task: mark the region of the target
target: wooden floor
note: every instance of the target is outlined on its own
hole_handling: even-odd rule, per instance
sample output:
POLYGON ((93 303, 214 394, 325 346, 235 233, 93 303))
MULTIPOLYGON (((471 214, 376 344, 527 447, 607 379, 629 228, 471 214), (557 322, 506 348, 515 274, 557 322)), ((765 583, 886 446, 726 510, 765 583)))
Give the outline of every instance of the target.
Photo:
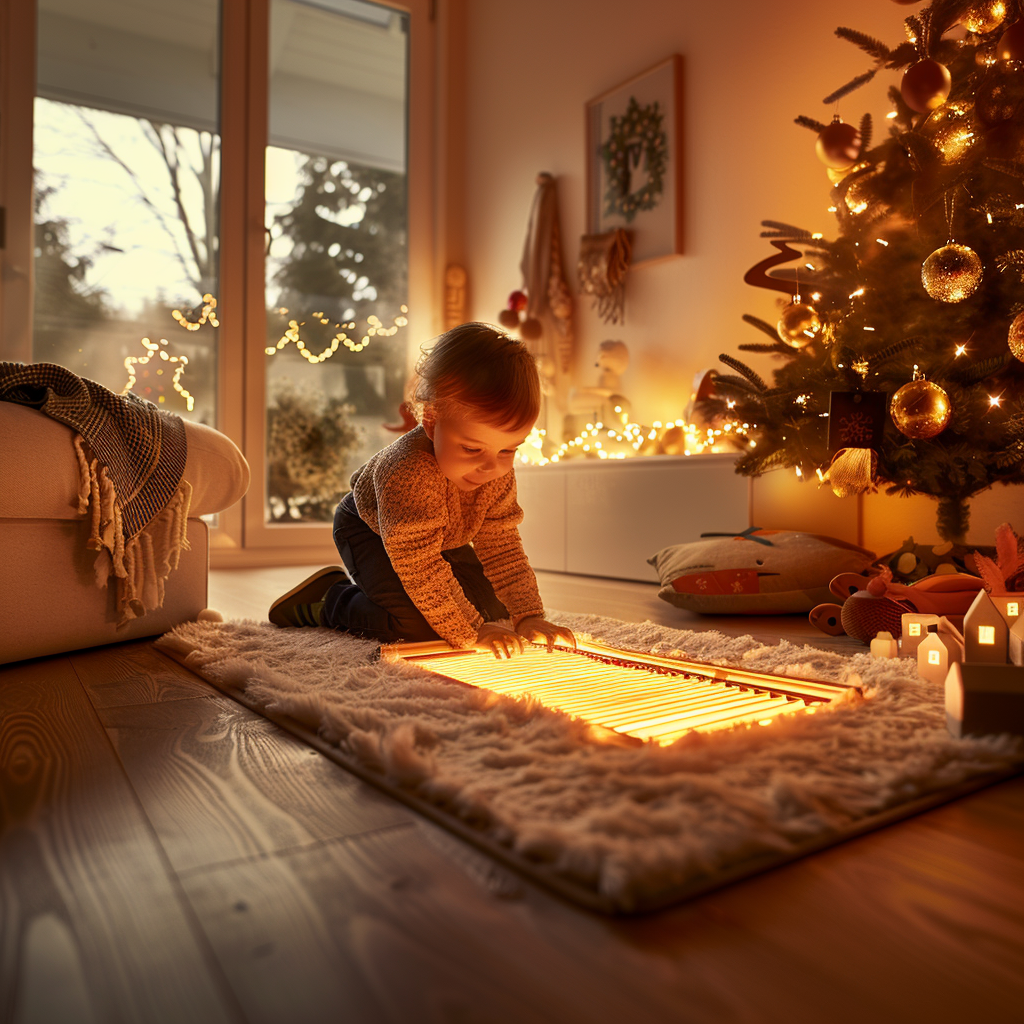
MULTIPOLYGON (((1024 779, 1016 779, 669 911, 634 920, 612 920, 578 910, 499 867, 208 686, 142 641, 0 668, 0 1023, 123 1022, 427 1022, 698 1022, 704 1024, 919 1022, 1021 1022, 1024 1018, 1024 779)), ((801 620, 696 621, 657 601, 651 586, 545 575, 540 582, 549 607, 674 624, 817 640, 801 620)), ((270 599, 302 576, 301 568, 215 572, 209 602, 229 617, 263 618, 270 599)))

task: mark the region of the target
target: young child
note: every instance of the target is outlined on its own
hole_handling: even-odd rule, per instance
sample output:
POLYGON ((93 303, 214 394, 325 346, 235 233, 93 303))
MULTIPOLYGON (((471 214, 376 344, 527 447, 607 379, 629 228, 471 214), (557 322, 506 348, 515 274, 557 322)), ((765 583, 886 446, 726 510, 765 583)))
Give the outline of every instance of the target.
POLYGON ((488 324, 466 323, 443 334, 418 364, 413 402, 420 424, 374 456, 351 477, 351 489, 335 511, 334 539, 348 573, 336 566, 321 569, 273 603, 268 618, 279 626, 324 625, 387 642, 443 639, 454 647, 477 647, 508 658, 523 649, 521 637, 542 642, 550 649, 558 638, 576 646, 571 630, 546 621, 533 570, 527 561, 517 529, 523 515, 517 501, 513 459, 540 412, 540 381, 534 361, 524 344, 488 324), (512 629, 496 622, 510 619, 512 629))

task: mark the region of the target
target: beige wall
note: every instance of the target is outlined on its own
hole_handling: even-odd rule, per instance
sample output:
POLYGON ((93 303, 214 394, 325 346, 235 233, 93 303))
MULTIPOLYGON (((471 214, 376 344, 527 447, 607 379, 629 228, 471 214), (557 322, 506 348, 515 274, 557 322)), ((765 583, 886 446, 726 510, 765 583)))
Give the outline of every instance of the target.
MULTIPOLYGON (((629 345, 633 359, 622 385, 641 421, 681 416, 695 371, 717 364, 717 355, 759 335, 739 319, 744 312, 775 319, 774 293, 744 285, 744 271, 773 250, 759 236, 761 219, 777 219, 834 235, 826 175, 814 152, 814 134, 792 123, 799 113, 829 120, 821 98, 870 65, 866 55, 833 35, 835 27, 848 24, 893 45, 902 39, 901 21, 910 9, 885 0, 853 5, 843 0, 737 0, 721 5, 668 0, 459 0, 465 11, 465 177, 463 238, 451 238, 451 257, 464 260, 470 274, 470 314, 493 323, 509 292, 520 285, 518 266, 537 171, 546 170, 557 176, 568 270, 574 281, 579 237, 584 229, 584 102, 676 52, 684 56, 686 256, 636 269, 628 284, 625 326, 606 328, 583 300, 578 304, 579 383, 591 383, 593 353, 601 339, 618 337, 629 345)), ((899 77, 884 71, 874 83, 840 103, 840 114, 853 122, 869 109, 884 132, 885 92, 899 77)))

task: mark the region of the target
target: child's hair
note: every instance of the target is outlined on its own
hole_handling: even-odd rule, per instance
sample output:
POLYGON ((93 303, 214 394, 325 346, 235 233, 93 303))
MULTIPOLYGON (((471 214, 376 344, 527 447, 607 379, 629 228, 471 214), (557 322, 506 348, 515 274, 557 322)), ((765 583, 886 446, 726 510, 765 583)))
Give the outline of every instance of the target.
POLYGON ((495 426, 517 429, 533 426, 539 414, 541 397, 539 374, 533 357, 523 342, 488 324, 470 321, 455 327, 440 336, 418 361, 412 392, 412 405, 417 418, 422 420, 425 406, 429 405, 442 414, 467 407, 495 426))

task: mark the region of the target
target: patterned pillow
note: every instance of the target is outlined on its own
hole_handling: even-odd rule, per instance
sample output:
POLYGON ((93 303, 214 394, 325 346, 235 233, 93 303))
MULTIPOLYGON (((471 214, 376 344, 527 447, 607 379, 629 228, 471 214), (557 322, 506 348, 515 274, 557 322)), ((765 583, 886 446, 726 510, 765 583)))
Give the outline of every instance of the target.
POLYGON ((862 572, 875 561, 875 553, 835 538, 799 532, 769 530, 752 527, 738 534, 703 534, 700 541, 668 546, 647 560, 655 567, 662 585, 658 596, 675 606, 704 614, 780 614, 806 612, 821 602, 833 600, 828 588, 831 579, 841 572, 862 572))

